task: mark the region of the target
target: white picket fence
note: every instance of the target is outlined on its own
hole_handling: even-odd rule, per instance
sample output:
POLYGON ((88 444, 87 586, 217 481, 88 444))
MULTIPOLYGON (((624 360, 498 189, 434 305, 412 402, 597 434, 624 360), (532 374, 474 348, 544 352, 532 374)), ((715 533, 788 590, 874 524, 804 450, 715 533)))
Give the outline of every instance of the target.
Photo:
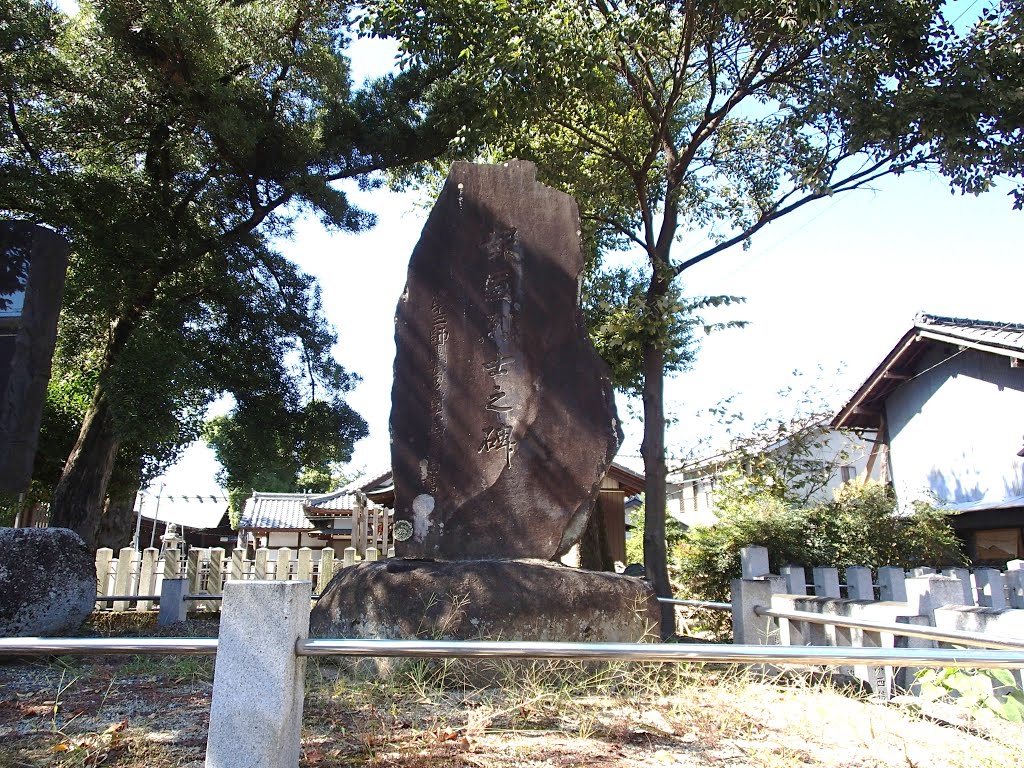
MULTIPOLYGON (((96 554, 97 598, 114 597, 160 596, 164 579, 188 578, 188 594, 220 597, 226 580, 307 580, 312 582, 315 594, 323 590, 338 570, 360 560, 354 547, 348 547, 340 560, 331 549, 314 550, 308 547, 298 548, 257 549, 252 559, 245 559, 245 550, 238 549, 228 552, 222 548, 191 548, 185 558, 176 550, 167 550, 162 556, 157 548, 146 548, 140 552, 131 547, 124 547, 114 556, 113 550, 106 548, 99 549, 96 554)), ((155 603, 150 600, 114 600, 97 602, 97 609, 119 611, 152 611, 155 603)), ((194 600, 191 610, 220 611, 220 600, 194 600)), ((378 550, 368 546, 362 559, 378 560, 378 550)))
MULTIPOLYGON (((853 567, 843 569, 844 584, 837 568, 813 568, 810 583, 804 566, 785 566, 778 575, 770 573, 767 548, 750 546, 742 551, 743 578, 732 581, 732 609, 734 640, 736 644, 895 648, 928 648, 956 646, 956 641, 944 642, 885 632, 841 626, 842 619, 932 628, 1024 644, 1024 560, 1011 561, 1005 571, 988 568, 917 569, 853 567), (766 610, 782 614, 797 612, 832 617, 838 621, 811 621, 765 615, 766 610)), ((885 667, 884 672, 863 665, 839 670, 864 680, 879 695, 888 697, 896 687, 910 688, 910 680, 885 667)))

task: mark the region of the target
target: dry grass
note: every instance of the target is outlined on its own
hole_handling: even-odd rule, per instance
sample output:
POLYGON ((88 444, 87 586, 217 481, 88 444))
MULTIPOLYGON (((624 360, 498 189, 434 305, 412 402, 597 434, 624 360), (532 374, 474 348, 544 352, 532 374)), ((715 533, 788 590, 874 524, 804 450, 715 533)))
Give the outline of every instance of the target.
MULTIPOLYGON (((487 664, 454 662, 403 662, 385 679, 358 679, 350 665, 309 660, 301 766, 374 766, 398 768, 570 768, 683 767, 730 766, 736 768, 1004 768, 1024 765, 1024 730, 1019 726, 973 721, 970 728, 952 727, 924 719, 911 709, 882 705, 826 686, 798 681, 785 684, 755 679, 729 668, 635 665, 600 667, 557 662, 487 664)), ((90 658, 0 662, 0 767, 109 766, 120 768, 198 768, 203 764, 213 661, 195 657, 90 658)), ((100 628, 103 633, 139 633, 136 626, 100 628)), ((211 634, 209 626, 196 625, 192 634, 211 634)))

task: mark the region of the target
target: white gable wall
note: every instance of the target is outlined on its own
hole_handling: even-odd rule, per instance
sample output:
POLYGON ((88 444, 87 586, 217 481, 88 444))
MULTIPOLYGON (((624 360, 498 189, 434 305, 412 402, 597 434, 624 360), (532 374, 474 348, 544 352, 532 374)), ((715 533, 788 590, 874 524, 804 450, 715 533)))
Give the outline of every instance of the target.
POLYGON ((945 502, 996 502, 1024 493, 1024 459, 1016 456, 1024 441, 1024 368, 1010 368, 1010 358, 969 349, 959 352, 952 346, 938 349, 918 367, 923 372, 894 391, 885 403, 890 438, 892 478, 901 505, 934 497, 945 502))

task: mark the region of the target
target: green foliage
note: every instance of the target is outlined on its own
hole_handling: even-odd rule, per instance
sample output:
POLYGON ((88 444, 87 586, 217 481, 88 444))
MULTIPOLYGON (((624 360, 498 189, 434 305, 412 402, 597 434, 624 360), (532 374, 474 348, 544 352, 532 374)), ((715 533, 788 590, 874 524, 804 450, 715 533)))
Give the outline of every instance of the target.
POLYGON ((901 514, 889 489, 877 484, 859 485, 847 483, 831 502, 803 508, 787 504, 775 494, 730 495, 727 490, 715 500, 724 499, 717 511, 719 521, 713 526, 693 526, 687 531, 677 564, 677 578, 689 596, 711 600, 729 600, 730 580, 741 576, 740 549, 752 545, 767 547, 773 572, 788 564, 845 568, 853 565, 915 567, 926 565, 940 566, 967 562, 946 514, 926 505, 917 505, 910 514, 901 514))
POLYGON ((206 407, 225 392, 275 414, 297 416, 307 403, 340 399, 353 381, 330 356, 336 336, 324 321, 317 285, 278 252, 275 241, 290 234, 296 216, 313 213, 327 228, 354 231, 373 225, 373 216, 352 206, 338 181, 351 178, 371 186, 374 172, 433 156, 444 148, 460 122, 457 94, 421 68, 383 79, 353 93, 345 49, 352 34, 348 5, 291 0, 222 3, 209 0, 83 2, 73 18, 33 0, 6 0, 0 36, 0 83, 5 103, 0 125, 0 216, 43 222, 70 239, 72 251, 54 370, 57 381, 44 429, 55 460, 43 462, 40 483, 51 484, 58 446, 68 447, 55 506, 72 524, 107 491, 111 451, 127 484, 143 482, 174 460, 183 445, 199 436, 206 407), (70 452, 76 438, 89 449, 70 452))
POLYGON ((1024 723, 1024 692, 1008 670, 993 669, 989 670, 963 670, 955 668, 923 669, 915 677, 915 681, 921 688, 920 697, 934 701, 952 701, 975 711, 986 711, 1001 719, 1016 723, 1024 723))
POLYGON ((332 465, 350 460, 352 445, 368 433, 365 421, 340 400, 329 401, 308 402, 295 413, 281 412, 272 404, 248 401, 238 405, 231 414, 214 418, 207 423, 204 436, 222 466, 219 480, 229 492, 232 525, 236 527, 243 503, 253 490, 273 492, 327 492, 332 484, 332 465))
MULTIPOLYGON (((642 505, 633 514, 629 522, 633 529, 626 541, 626 564, 644 563, 644 556, 642 535, 645 525, 645 511, 642 505)), ((676 519, 668 517, 666 521, 666 544, 669 551, 674 551, 685 539, 685 527, 676 519)))

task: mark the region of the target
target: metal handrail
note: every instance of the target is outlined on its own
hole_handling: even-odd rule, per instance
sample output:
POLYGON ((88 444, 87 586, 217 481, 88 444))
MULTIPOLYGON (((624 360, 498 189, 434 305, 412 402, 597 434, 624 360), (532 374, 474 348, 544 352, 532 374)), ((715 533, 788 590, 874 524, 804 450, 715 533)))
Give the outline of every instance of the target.
POLYGON ((805 611, 776 609, 758 605, 753 609, 756 616, 788 619, 811 623, 833 625, 866 630, 886 632, 906 636, 957 643, 976 647, 1009 650, 1024 650, 1024 641, 1005 638, 994 638, 976 633, 958 630, 945 630, 900 623, 891 623, 816 613, 805 611))
POLYGON ((732 604, 723 602, 694 600, 687 600, 659 597, 657 597, 658 602, 668 604, 716 610, 730 611, 732 608, 732 604))
POLYGON ((28 637, 24 638, 0 638, 0 655, 49 655, 138 654, 145 653, 161 655, 170 654, 190 654, 211 655, 216 654, 218 646, 218 638, 51 638, 28 637))
POLYGON ((843 648, 798 646, 768 646, 701 644, 564 643, 524 641, 461 641, 334 639, 297 641, 296 653, 301 656, 350 656, 456 658, 546 658, 615 661, 761 663, 781 665, 864 664, 876 666, 987 668, 1024 668, 1024 652, 996 650, 843 648))
MULTIPOLYGON (((347 656, 457 658, 577 659, 615 661, 678 662, 700 663, 704 662, 787 665, 819 665, 862 664, 877 666, 984 668, 1024 668, 1024 652, 1001 650, 840 648, 800 646, 763 646, 714 644, 574 643, 523 641, 449 641, 350 639, 297 640, 295 652, 300 656, 347 656)), ((0 655, 177 654, 216 655, 218 638, 0 638, 0 655)))

